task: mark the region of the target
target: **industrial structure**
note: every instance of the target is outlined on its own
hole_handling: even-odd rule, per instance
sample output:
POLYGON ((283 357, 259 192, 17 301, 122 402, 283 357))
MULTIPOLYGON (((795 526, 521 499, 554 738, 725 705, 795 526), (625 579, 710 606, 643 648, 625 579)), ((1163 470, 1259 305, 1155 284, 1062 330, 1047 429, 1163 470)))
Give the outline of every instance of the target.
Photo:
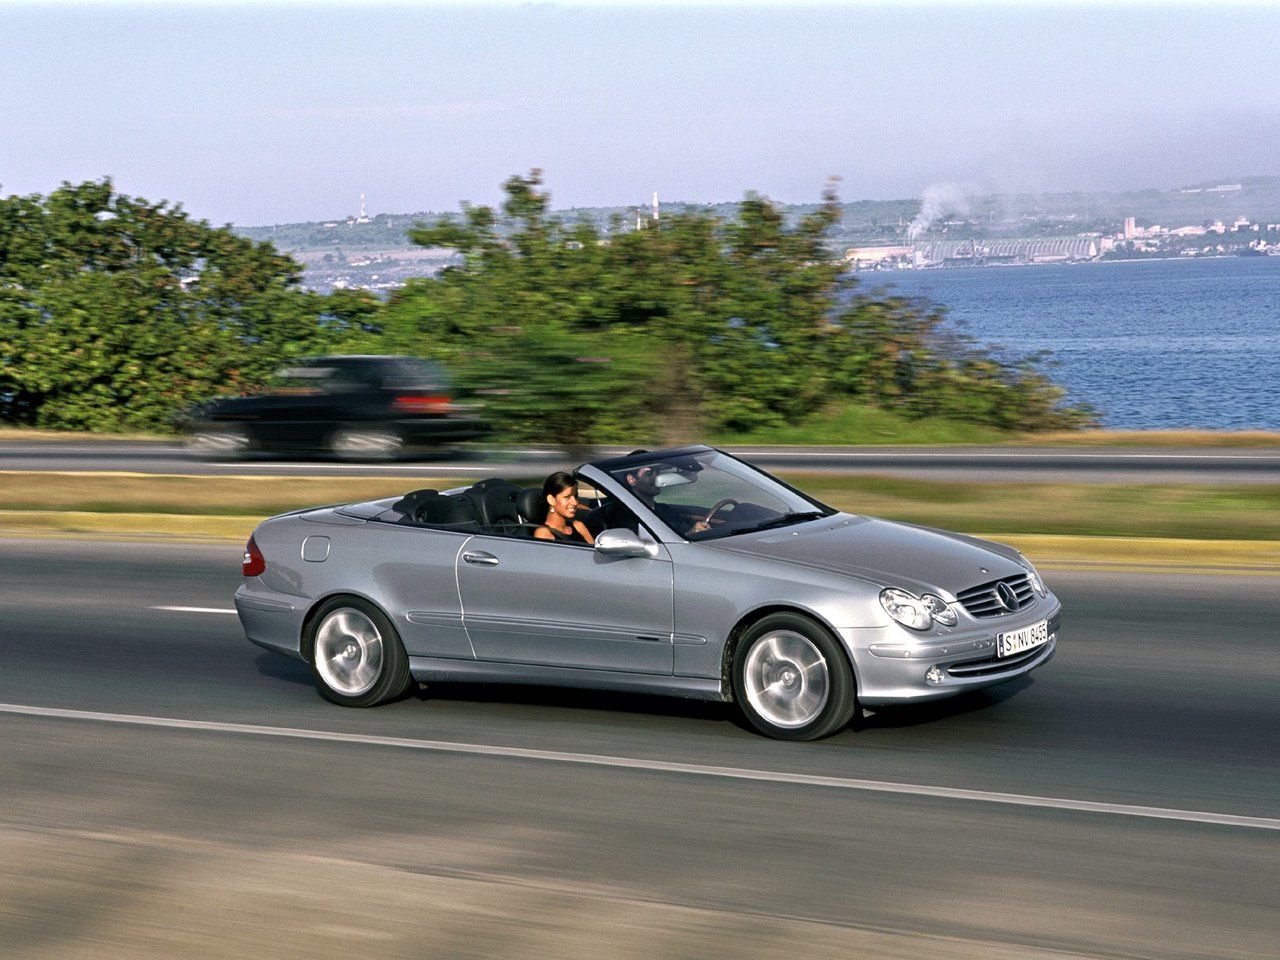
POLYGON ((1098 237, 1079 236, 1058 238, 979 240, 944 240, 892 246, 853 247, 846 251, 845 259, 855 269, 866 267, 908 266, 915 268, 980 264, 1019 264, 1079 261, 1097 259, 1105 250, 1104 242, 1098 237))

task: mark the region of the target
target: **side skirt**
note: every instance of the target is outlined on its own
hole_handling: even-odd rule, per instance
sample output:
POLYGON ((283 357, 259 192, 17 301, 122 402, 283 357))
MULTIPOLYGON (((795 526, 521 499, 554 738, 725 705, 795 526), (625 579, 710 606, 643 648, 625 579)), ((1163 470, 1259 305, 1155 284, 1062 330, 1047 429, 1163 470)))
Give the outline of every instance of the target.
POLYGON ((293 659, 306 662, 296 643, 292 645, 253 637, 246 637, 249 642, 274 653, 282 654, 293 659))
POLYGON ((425 657, 409 657, 411 675, 420 682, 458 682, 516 684, 607 690, 669 696, 681 698, 714 701, 727 701, 731 699, 725 692, 719 679, 642 674, 497 662, 425 657))

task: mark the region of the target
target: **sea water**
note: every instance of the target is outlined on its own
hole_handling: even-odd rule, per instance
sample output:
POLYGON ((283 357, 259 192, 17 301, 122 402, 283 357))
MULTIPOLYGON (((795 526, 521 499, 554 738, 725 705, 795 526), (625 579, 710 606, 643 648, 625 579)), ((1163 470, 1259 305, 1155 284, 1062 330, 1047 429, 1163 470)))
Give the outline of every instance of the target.
POLYGON ((1115 428, 1215 428, 1280 430, 1280 257, 1237 257, 872 272, 860 276, 863 291, 884 287, 903 295, 923 296, 947 307, 949 318, 966 334, 1016 354, 1051 351, 1053 363, 1045 371, 1068 390, 1070 401, 1087 401, 1099 409, 1104 426, 1115 428))

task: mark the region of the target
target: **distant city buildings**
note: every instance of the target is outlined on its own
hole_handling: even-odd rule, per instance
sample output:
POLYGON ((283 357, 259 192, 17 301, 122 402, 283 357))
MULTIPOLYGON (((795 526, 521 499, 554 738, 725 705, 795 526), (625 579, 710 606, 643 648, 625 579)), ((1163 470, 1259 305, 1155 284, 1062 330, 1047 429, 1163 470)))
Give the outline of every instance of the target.
MULTIPOLYGON (((1140 225, 1134 216, 1124 217, 1120 229, 1109 236, 1097 232, 1058 237, 980 239, 920 239, 910 244, 853 246, 846 249, 844 259, 853 270, 900 269, 922 269, 953 266, 987 266, 1077 262, 1134 257, 1183 257, 1237 255, 1280 255, 1280 224, 1261 224, 1241 215, 1229 224, 1221 221, 1167 228, 1160 224, 1140 225)), ((978 222, 945 221, 939 225, 951 232, 958 227, 979 227, 978 222)), ((1237 184, 1195 189, 1191 192, 1228 192, 1239 188, 1237 184)))
POLYGON ((1205 188, 1200 187, 1190 188, 1185 188, 1178 191, 1179 193, 1184 194, 1213 193, 1229 193, 1239 191, 1243 189, 1243 185, 1239 183, 1232 184, 1223 184, 1205 188))

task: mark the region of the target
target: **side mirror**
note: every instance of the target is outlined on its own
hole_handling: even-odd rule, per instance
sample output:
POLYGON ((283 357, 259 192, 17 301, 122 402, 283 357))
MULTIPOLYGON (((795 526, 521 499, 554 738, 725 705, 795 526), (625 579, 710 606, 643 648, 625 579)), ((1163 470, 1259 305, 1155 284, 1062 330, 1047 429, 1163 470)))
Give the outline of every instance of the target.
POLYGON ((654 542, 643 540, 635 533, 625 528, 603 530, 595 539, 595 550, 604 556, 617 557, 657 557, 658 545, 654 542))

